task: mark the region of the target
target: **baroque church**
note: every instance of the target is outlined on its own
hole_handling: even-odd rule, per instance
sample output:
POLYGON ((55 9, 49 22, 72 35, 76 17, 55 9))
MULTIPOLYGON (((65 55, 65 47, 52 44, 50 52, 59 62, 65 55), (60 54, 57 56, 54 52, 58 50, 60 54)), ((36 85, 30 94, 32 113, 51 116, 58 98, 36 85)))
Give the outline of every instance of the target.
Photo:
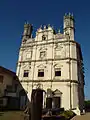
POLYGON ((84 104, 84 78, 83 61, 80 44, 75 41, 75 23, 73 15, 69 14, 65 14, 67 15, 64 15, 63 24, 63 33, 59 32, 61 31, 56 32, 53 27, 49 25, 45 26, 45 25, 40 27, 36 32, 36 35, 33 39, 32 35, 33 27, 31 24, 27 23, 24 24, 24 30, 18 58, 17 69, 16 73, 23 87, 27 93, 29 100, 31 100, 31 95, 32 89, 40 88, 44 90, 43 97, 43 108, 48 107, 49 103, 49 107, 56 108, 63 108, 67 110, 71 109, 76 111, 77 107, 81 112, 83 110, 84 104))

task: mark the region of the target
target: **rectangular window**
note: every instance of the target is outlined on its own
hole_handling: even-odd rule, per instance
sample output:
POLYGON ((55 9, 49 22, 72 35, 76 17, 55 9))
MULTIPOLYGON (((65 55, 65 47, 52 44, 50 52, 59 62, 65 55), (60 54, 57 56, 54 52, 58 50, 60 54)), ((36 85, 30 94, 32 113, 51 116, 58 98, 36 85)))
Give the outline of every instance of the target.
POLYGON ((38 77, 44 77, 44 69, 39 69, 38 72, 38 77))
POLYGON ((24 70, 23 78, 24 77, 28 77, 29 73, 29 70, 24 70))
POLYGON ((3 83, 3 78, 4 78, 1 74, 0 76, 0 83, 3 83))
POLYGON ((60 68, 56 68, 55 71, 55 76, 61 76, 61 69, 60 68))

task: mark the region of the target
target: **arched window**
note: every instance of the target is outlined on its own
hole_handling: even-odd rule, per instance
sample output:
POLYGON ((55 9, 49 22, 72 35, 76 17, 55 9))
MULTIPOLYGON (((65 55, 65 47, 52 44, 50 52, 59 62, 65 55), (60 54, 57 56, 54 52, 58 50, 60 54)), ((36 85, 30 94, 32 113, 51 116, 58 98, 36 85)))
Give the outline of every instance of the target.
POLYGON ((42 40, 46 40, 46 36, 44 34, 42 37, 42 40))

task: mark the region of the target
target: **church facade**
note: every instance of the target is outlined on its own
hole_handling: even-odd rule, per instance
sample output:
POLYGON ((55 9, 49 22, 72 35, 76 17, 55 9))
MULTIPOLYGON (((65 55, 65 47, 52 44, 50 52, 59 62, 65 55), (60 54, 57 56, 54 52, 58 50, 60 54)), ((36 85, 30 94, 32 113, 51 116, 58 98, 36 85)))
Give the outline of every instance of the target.
POLYGON ((27 23, 24 26, 24 32, 22 38, 22 42, 20 48, 17 66, 17 70, 16 73, 23 87, 27 92, 27 97, 28 95, 29 100, 31 100, 31 95, 32 89, 40 88, 44 90, 45 91, 43 95, 43 107, 47 107, 47 99, 45 98, 52 98, 51 103, 52 108, 57 107, 64 107, 66 110, 79 108, 80 111, 82 111, 84 106, 84 77, 83 64, 83 60, 80 45, 75 40, 75 36, 74 38, 75 32, 74 19, 73 15, 69 14, 68 14, 64 16, 63 25, 63 33, 60 33, 60 31, 56 32, 53 27, 49 26, 51 25, 41 27, 36 31, 36 35, 33 39, 32 34, 32 25, 27 23), (57 103, 54 101, 58 101, 57 103))

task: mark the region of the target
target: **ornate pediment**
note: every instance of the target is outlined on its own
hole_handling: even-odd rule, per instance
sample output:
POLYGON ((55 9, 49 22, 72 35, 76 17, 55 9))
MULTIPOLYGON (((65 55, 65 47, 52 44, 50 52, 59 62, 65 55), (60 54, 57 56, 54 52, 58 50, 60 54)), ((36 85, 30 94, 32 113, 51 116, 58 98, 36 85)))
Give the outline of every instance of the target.
POLYGON ((54 92, 53 90, 54 95, 61 95, 63 93, 59 90, 57 88, 54 92))
POLYGON ((41 68, 46 68, 46 66, 42 64, 41 64, 37 66, 38 68, 43 69, 41 68))
POLYGON ((38 82, 39 83, 37 83, 33 85, 33 89, 43 89, 43 85, 42 84, 38 82))
POLYGON ((55 68, 60 68, 64 66, 58 63, 57 63, 55 64, 54 65, 55 68))
POLYGON ((41 46, 43 47, 40 47, 39 51, 46 51, 47 49, 48 48, 41 46))
POLYGON ((59 43, 56 43, 55 46, 56 51, 57 50, 61 50, 63 48, 63 44, 59 43))
POLYGON ((23 63, 22 65, 23 69, 30 69, 31 68, 31 64, 29 63, 23 63))
POLYGON ((32 48, 29 48, 25 49, 25 52, 31 52, 32 50, 32 48))

